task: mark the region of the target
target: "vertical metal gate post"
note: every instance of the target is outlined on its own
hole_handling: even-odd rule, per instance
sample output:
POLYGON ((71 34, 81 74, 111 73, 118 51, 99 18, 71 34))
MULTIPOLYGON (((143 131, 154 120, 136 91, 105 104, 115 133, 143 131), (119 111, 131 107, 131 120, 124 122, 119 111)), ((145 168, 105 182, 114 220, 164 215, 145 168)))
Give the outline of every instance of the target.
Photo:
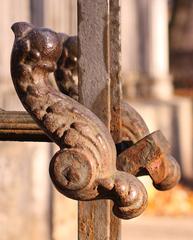
MULTIPOLYGON (((120 0, 110 0, 110 19, 109 23, 110 23, 109 27, 110 37, 110 73, 110 87, 111 115, 111 119, 110 126, 111 134, 115 143, 117 143, 121 141, 121 95, 121 89, 120 70, 121 66, 120 65, 120 53, 121 49, 120 32, 120 0)), ((111 213, 110 232, 110 239, 112 239, 116 240, 121 239, 121 220, 116 217, 111 213)))
MULTIPOLYGON (((119 35, 119 1, 95 0, 78 0, 78 27, 79 49, 79 92, 80 102, 95 113, 105 124, 112 133, 114 139, 117 143, 120 138, 120 91, 119 72, 120 68, 119 59, 120 46, 119 35)), ((85 202, 79 202, 79 228, 78 232, 80 240, 93 239, 97 240, 106 239, 116 240, 120 239, 120 221, 112 214, 111 207, 111 202, 108 200, 97 200, 99 201, 85 202)))

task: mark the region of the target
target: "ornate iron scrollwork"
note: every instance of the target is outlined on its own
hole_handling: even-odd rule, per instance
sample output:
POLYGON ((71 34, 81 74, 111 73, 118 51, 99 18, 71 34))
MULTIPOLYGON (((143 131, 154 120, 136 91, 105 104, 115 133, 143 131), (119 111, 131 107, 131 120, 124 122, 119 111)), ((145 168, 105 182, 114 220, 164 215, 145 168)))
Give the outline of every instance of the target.
POLYGON ((118 217, 128 219, 139 215, 145 208, 147 201, 147 196, 145 188, 135 176, 145 175, 148 174, 152 178, 154 186, 160 190, 165 190, 171 188, 179 181, 180 175, 179 165, 171 155, 168 143, 159 130, 151 135, 145 123, 138 113, 130 106, 126 103, 121 103, 122 121, 122 142, 117 145, 118 153, 117 157, 115 145, 110 134, 104 124, 90 111, 82 105, 77 102, 78 96, 77 55, 77 37, 70 37, 64 34, 58 33, 45 28, 37 28, 30 24, 24 23, 15 23, 12 27, 15 34, 15 42, 13 48, 11 62, 11 73, 15 87, 21 101, 26 109, 37 123, 45 132, 61 149, 53 157, 50 164, 50 175, 54 184, 59 191, 70 198, 78 200, 111 199, 115 202, 113 210, 118 217), (60 91, 56 90, 49 82, 49 74, 53 72, 60 91))
MULTIPOLYGON (((150 134, 147 126, 139 114, 126 102, 121 102, 122 136, 122 142, 118 146, 118 151, 117 166, 118 169, 132 174, 136 176, 143 175, 150 175, 153 181, 154 186, 159 190, 167 190, 175 186, 178 182, 181 176, 179 164, 176 161, 170 154, 170 148, 169 144, 161 132, 157 131, 150 134)), ((57 69, 55 72, 55 79, 60 91, 67 94, 76 99, 78 98, 77 67, 77 58, 78 54, 77 37, 70 37, 64 34, 65 40, 63 37, 63 53, 57 63, 57 69), (71 91, 68 91, 67 86, 71 86, 71 91), (73 95, 72 92, 77 93, 73 95), (69 75, 69 69, 71 73, 69 75)))
POLYGON ((53 88, 48 80, 49 74, 56 71, 58 62, 63 53, 63 48, 64 36, 48 29, 44 28, 37 28, 30 24, 22 22, 23 23, 16 23, 11 27, 15 35, 15 40, 12 52, 11 63, 11 74, 15 88, 20 99, 25 108, 37 123, 45 132, 61 149, 53 157, 50 164, 50 176, 57 189, 66 196, 78 200, 108 199, 112 199, 114 203, 113 211, 118 217, 128 219, 139 215, 145 208, 147 201, 147 196, 145 188, 137 178, 130 174, 116 170, 116 148, 111 136, 107 129, 104 125, 93 113, 73 99, 53 88))

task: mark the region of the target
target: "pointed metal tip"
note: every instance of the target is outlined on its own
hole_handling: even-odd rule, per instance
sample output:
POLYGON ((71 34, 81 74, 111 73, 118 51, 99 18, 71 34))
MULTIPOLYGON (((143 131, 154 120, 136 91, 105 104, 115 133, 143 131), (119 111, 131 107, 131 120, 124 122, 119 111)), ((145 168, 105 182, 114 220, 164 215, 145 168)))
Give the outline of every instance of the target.
POLYGON ((25 22, 18 22, 14 23, 11 27, 11 28, 14 33, 16 38, 19 38, 25 36, 25 34, 31 30, 34 26, 32 24, 25 22))

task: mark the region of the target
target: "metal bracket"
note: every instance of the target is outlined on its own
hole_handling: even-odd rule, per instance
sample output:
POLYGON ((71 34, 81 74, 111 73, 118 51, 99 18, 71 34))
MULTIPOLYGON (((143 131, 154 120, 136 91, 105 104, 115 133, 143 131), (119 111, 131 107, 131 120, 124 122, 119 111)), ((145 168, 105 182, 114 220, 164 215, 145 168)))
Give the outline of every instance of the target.
POLYGON ((50 164, 50 175, 53 182, 58 190, 65 195, 76 200, 111 199, 114 201, 113 211, 117 217, 128 219, 137 216, 145 209, 147 201, 147 194, 145 188, 135 176, 116 170, 116 148, 111 136, 103 123, 90 111, 76 101, 54 89, 49 83, 49 74, 53 72, 57 69, 56 65, 63 51, 63 37, 57 33, 48 29, 40 28, 36 28, 32 25, 27 23, 15 23, 12 27, 15 34, 15 40, 12 52, 11 65, 11 74, 15 88, 20 99, 26 109, 42 130, 44 130, 48 137, 58 145, 60 149, 53 157, 50 164))
MULTIPOLYGON (((181 176, 179 164, 177 162, 170 154, 170 148, 169 144, 161 132, 159 131, 150 134, 148 129, 144 121, 138 113, 126 102, 121 102, 122 138, 122 142, 117 145, 117 149, 120 154, 117 159, 117 169, 130 173, 136 176, 140 174, 145 175, 150 175, 156 188, 160 190, 167 190, 175 186, 178 182, 181 176)), ((77 37, 68 37, 64 34, 66 37, 63 42, 63 53, 57 63, 57 68, 55 72, 55 76, 56 82, 61 92, 69 94, 72 97, 78 98, 77 67, 77 58, 78 54, 77 43, 77 37), (67 86, 71 86, 71 91, 67 88, 67 86), (71 93, 77 93, 75 95, 71 93)))

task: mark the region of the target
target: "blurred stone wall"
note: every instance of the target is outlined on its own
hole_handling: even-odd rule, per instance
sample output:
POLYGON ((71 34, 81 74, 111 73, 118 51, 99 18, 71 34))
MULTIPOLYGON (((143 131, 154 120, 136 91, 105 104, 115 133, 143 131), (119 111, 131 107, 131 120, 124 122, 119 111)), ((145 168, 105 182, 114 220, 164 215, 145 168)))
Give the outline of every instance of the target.
POLYGON ((193 62, 193 0, 178 0, 174 9, 170 26, 170 47, 171 45, 170 54, 170 61, 171 71, 174 77, 173 81, 176 89, 176 93, 182 95, 188 95, 193 96, 193 66, 192 68, 193 62))

